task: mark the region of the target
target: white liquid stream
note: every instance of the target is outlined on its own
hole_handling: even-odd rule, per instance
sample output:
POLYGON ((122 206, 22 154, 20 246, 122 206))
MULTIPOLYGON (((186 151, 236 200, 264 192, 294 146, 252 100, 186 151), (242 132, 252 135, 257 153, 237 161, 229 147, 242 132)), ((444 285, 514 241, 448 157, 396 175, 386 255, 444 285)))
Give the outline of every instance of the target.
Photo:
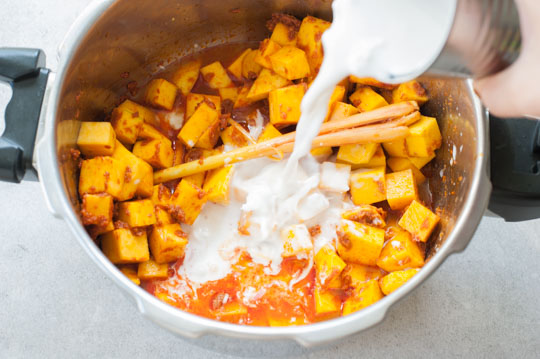
MULTIPOLYGON (((336 230, 340 223, 340 213, 352 204, 339 192, 320 189, 321 165, 309 155, 311 144, 318 133, 326 114, 328 102, 337 83, 351 73, 359 77, 374 77, 383 82, 392 83, 404 82, 420 75, 432 64, 443 47, 453 22, 456 0, 335 0, 333 6, 334 21, 322 38, 325 55, 319 74, 304 97, 301 107, 302 115, 298 125, 294 151, 287 161, 276 162, 268 159, 258 159, 236 164, 231 186, 231 203, 227 206, 207 203, 192 228, 187 228, 189 239, 181 274, 194 284, 220 279, 226 276, 242 251, 249 253, 254 262, 265 266, 267 273, 277 273, 280 269, 284 247, 280 234, 283 229, 291 225, 304 224, 308 227, 317 224, 321 225, 321 233, 314 238, 312 254, 327 243, 335 245, 336 230), (249 212, 249 236, 238 233, 238 222, 249 212)), ((334 176, 336 183, 343 182, 343 173, 323 172, 326 178, 334 176)))

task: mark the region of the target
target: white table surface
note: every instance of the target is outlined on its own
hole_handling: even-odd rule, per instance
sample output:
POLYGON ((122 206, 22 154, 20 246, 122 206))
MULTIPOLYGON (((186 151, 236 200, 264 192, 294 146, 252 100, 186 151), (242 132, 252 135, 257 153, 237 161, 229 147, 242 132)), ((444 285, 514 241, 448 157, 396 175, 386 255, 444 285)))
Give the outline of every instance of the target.
MULTIPOLYGON (((274 345, 230 343, 219 338, 207 338, 191 341, 173 335, 142 317, 135 308, 85 254, 63 221, 55 219, 48 212, 38 183, 27 182, 20 185, 0 183, 0 358, 99 357, 153 358, 160 357, 182 358, 255 357, 265 354, 311 358, 402 357, 496 357, 540 358, 540 220, 506 224, 501 219, 484 218, 466 252, 451 257, 428 281, 392 309, 384 322, 376 327, 335 344, 313 350, 307 350, 288 343, 274 345)), ((89 0, 2 0, 0 4, 0 46, 38 47, 46 50, 48 67, 53 69, 57 67, 56 48, 76 17, 87 4, 89 0)), ((8 89, 3 85, 0 89, 0 108, 4 108, 9 95, 8 89)))

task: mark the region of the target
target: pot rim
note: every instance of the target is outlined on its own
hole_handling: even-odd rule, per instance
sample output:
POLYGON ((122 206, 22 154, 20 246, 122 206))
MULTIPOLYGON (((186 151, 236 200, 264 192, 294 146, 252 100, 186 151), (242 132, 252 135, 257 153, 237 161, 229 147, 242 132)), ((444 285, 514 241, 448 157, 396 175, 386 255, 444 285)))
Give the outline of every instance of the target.
POLYGON ((37 159, 40 177, 44 192, 53 210, 60 217, 64 219, 82 247, 100 269, 137 304, 138 310, 148 318, 174 332, 189 337, 197 337, 207 334, 213 334, 250 339, 292 339, 305 346, 310 346, 342 338, 368 328, 382 321, 390 307, 407 295, 429 277, 444 261, 451 254, 459 252, 465 249, 478 225, 487 206, 491 190, 487 166, 489 153, 487 112, 474 92, 471 80, 467 80, 467 88, 471 95, 476 116, 477 136, 475 165, 472 182, 463 208, 451 233, 437 252, 416 275, 397 290, 369 307, 350 315, 312 324, 287 327, 260 327, 227 323, 198 316, 178 309, 163 302, 133 283, 116 268, 93 242, 73 210, 61 179, 56 151, 57 141, 55 127, 57 110, 60 105, 60 93, 69 65, 81 42, 91 28, 116 0, 94 0, 83 12, 72 26, 59 48, 59 60, 58 71, 47 102, 44 106, 45 118, 45 130, 38 144, 37 159))

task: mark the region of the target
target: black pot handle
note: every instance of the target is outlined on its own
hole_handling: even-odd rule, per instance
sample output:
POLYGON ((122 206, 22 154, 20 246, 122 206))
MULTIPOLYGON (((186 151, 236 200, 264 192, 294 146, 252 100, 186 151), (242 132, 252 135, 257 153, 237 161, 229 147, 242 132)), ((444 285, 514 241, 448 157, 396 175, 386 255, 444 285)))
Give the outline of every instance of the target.
POLYGON ((519 221, 540 218, 540 121, 528 118, 518 118, 504 119, 491 116, 490 121, 491 160, 491 179, 493 186, 493 191, 490 199, 489 210, 502 217, 507 221, 519 221))
POLYGON ((0 180, 19 183, 27 174, 31 173, 35 176, 27 176, 37 178, 37 172, 32 164, 32 160, 37 130, 43 99, 45 92, 49 70, 45 68, 45 55, 43 51, 38 49, 8 48, 0 48, 0 80, 9 83, 12 89, 12 96, 5 110, 5 130, 0 139, 0 180))

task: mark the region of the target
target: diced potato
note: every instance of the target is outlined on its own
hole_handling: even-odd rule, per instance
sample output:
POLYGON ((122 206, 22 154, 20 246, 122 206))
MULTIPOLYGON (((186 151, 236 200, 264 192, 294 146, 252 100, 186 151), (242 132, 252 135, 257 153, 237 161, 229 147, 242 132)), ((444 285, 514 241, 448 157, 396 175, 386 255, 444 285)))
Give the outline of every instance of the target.
POLYGON ((168 278, 168 266, 166 263, 162 264, 157 263, 156 261, 151 258, 147 261, 139 263, 138 268, 137 274, 140 279, 145 280, 149 280, 156 279, 160 280, 168 278))
POLYGON ((228 321, 235 321, 239 317, 248 313, 247 307, 240 303, 236 301, 229 301, 218 308, 215 312, 216 316, 219 320, 228 321))
POLYGON ((178 260, 184 256, 185 247, 188 241, 187 236, 183 231, 180 224, 175 223, 161 226, 154 226, 148 242, 149 242, 150 249, 156 263, 161 264, 178 260))
POLYGON ((267 68, 272 69, 272 64, 270 58, 270 56, 277 52, 281 49, 281 46, 272 40, 270 39, 266 39, 261 41, 259 49, 255 58, 255 62, 256 62, 263 67, 267 68))
POLYGON ((405 158, 409 157, 405 140, 405 138, 401 139, 400 139, 389 142, 385 142, 382 144, 387 153, 391 156, 396 157, 405 158))
POLYGON ((153 106, 167 110, 172 110, 176 98, 177 90, 176 86, 169 82, 164 79, 154 79, 148 84, 145 96, 145 101, 153 106))
POLYGON ((253 51, 254 50, 248 48, 248 49, 244 50, 233 62, 232 64, 227 67, 228 71, 234 75, 237 79, 241 79, 242 77, 242 71, 243 63, 245 56, 249 53, 253 51))
POLYGON ((231 149, 242 147, 246 146, 250 144, 249 140, 247 137, 239 128, 240 125, 235 125, 233 124, 228 127, 222 132, 220 136, 224 145, 231 149))
POLYGON ((156 221, 154 209, 154 206, 151 200, 134 200, 136 201, 122 202, 117 205, 118 214, 117 217, 120 221, 127 223, 131 228, 146 226, 154 224, 156 221))
POLYGON ((334 104, 334 108, 329 118, 329 121, 337 121, 342 120, 358 113, 359 113, 358 109, 355 107, 349 104, 339 101, 338 101, 334 104))
POLYGON ((96 194, 105 192, 116 198, 117 198, 121 191, 124 184, 125 170, 125 166, 114 158, 107 156, 99 156, 87 160, 83 160, 80 171, 79 184, 79 193, 82 197, 83 194, 96 194))
POLYGON ((380 279, 380 287, 382 291, 385 295, 389 295, 400 287, 410 279, 416 274, 418 273, 420 269, 415 268, 406 270, 393 272, 380 279))
POLYGON ((440 217, 427 208, 425 207, 415 200, 412 202, 398 222, 399 226, 408 231, 416 241, 426 242, 440 219, 440 217))
POLYGON ((307 16, 303 20, 297 35, 297 46, 306 52, 307 58, 310 65, 312 75, 315 76, 318 72, 323 60, 323 50, 321 40, 322 35, 327 28, 331 25, 331 23, 311 16, 307 16))
POLYGON ((350 179, 350 190, 353 203, 357 205, 364 204, 370 204, 382 201, 386 199, 386 190, 385 167, 377 167, 379 168, 361 169, 352 172, 350 179))
POLYGON ((83 122, 82 121, 77 140, 77 145, 82 154, 87 157, 100 156, 109 156, 113 154, 116 138, 116 134, 110 122, 83 122))
POLYGON ((382 270, 376 267, 359 264, 352 263, 348 263, 346 267, 341 274, 342 278, 347 278, 347 282, 349 282, 352 287, 359 288, 367 282, 373 280, 378 280, 385 274, 382 270))
POLYGON ((301 79, 310 76, 310 67, 305 52, 295 47, 289 46, 285 46, 274 53, 270 56, 271 68, 279 75, 289 80, 301 79))
POLYGON ((206 102, 202 102, 180 131, 178 137, 182 142, 185 145, 189 148, 194 147, 199 139, 207 129, 217 121, 219 121, 219 115, 216 109, 211 108, 206 102))
POLYGON ((127 266, 123 266, 119 267, 119 270, 134 283, 137 285, 140 285, 140 278, 139 278, 135 269, 129 265, 127 266))
POLYGON ((421 169, 428 163, 435 158, 435 153, 433 153, 433 154, 427 157, 409 157, 409 159, 413 165, 419 169, 421 169))
POLYGON ((203 77, 207 83, 211 88, 217 89, 222 88, 231 87, 233 84, 225 69, 219 61, 214 62, 201 68, 200 71, 203 77))
POLYGON ((198 59, 194 59, 182 64, 174 74, 172 78, 173 82, 178 88, 183 95, 186 96, 189 94, 197 80, 199 75, 199 71, 201 67, 201 61, 198 59))
POLYGON ((165 138, 166 140, 168 136, 166 136, 153 126, 149 124, 143 123, 140 130, 138 137, 140 139, 156 139, 160 140, 165 138))
POLYGON ((270 39, 282 46, 296 46, 296 31, 288 26, 282 23, 277 23, 274 28, 270 39))
POLYGON ((322 146, 324 147, 319 147, 311 149, 310 153, 317 161, 322 162, 327 160, 333 153, 333 148, 329 146, 322 146))
POLYGON ((436 149, 440 147, 442 143, 442 138, 436 119, 432 117, 422 116, 419 121, 410 126, 410 135, 405 137, 408 155, 414 157, 429 157, 433 155, 436 149))
POLYGON ((343 304, 343 309, 342 314, 347 315, 360 310, 376 302, 384 297, 384 295, 380 289, 378 280, 370 280, 357 289, 356 287, 352 294, 343 304))
POLYGON ((87 226, 87 229, 91 238, 97 238, 99 235, 107 233, 112 231, 115 229, 113 221, 110 221, 105 227, 94 225, 87 226))
POLYGON ((391 171, 397 172, 409 169, 413 172, 413 176, 417 184, 422 184, 426 179, 420 170, 407 158, 402 158, 394 157, 388 159, 388 166, 393 170, 391 171))
POLYGON ((317 280, 321 287, 324 287, 331 281, 340 274, 347 264, 339 257, 334 249, 327 245, 320 249, 317 253, 314 258, 314 264, 315 262, 317 280))
POLYGON ((371 205, 361 205, 345 211, 342 214, 342 218, 353 221, 365 224, 369 226, 380 228, 385 228, 386 224, 385 220, 386 216, 386 212, 382 209, 371 205))
POLYGON ((384 89, 391 90, 397 87, 397 85, 385 83, 379 81, 373 78, 361 78, 354 76, 350 76, 349 79, 352 83, 355 83, 363 85, 371 86, 384 89))
POLYGON ((111 123, 115 131, 117 139, 124 144, 132 144, 136 141, 143 122, 142 114, 137 107, 138 105, 126 99, 126 101, 112 111, 111 123))
POLYGON ((414 80, 408 82, 400 84, 397 88, 393 90, 392 95, 393 103, 396 103, 408 101, 416 101, 420 105, 424 104, 428 99, 428 97, 425 90, 419 82, 414 80))
POLYGON ((149 253, 147 237, 145 231, 140 235, 134 235, 130 229, 120 228, 121 229, 116 229, 101 236, 101 247, 103 252, 109 259, 112 263, 117 264, 137 263, 147 261, 149 258, 149 253))
POLYGON ((156 225, 161 225, 170 224, 174 223, 172 217, 164 207, 158 206, 154 207, 155 211, 156 221, 156 225))
POLYGON ((369 161, 368 163, 362 164, 351 165, 351 168, 354 170, 361 168, 368 168, 385 167, 386 165, 386 158, 383 150, 381 145, 377 143, 377 148, 374 154, 369 161))
POLYGON ((339 256, 346 261, 356 263, 374 266, 381 252, 384 242, 385 231, 382 229, 368 226, 360 223, 347 220, 342 220, 342 233, 339 238, 338 249, 339 256))
POLYGON ((374 155, 378 147, 378 143, 368 143, 366 144, 354 144, 344 145, 340 146, 338 152, 337 157, 337 161, 340 162, 347 163, 352 165, 367 164, 371 159, 374 155))
POLYGON ((297 84, 273 90, 269 94, 269 101, 270 123, 277 127, 283 127, 298 123, 301 113, 299 108, 306 90, 305 84, 297 84))
POLYGON ((179 182, 171 199, 171 206, 178 220, 189 225, 193 224, 200 213, 203 205, 206 203, 207 199, 206 193, 196 186, 184 179, 179 182))
POLYGON ((283 228, 281 232, 281 237, 284 249, 282 255, 284 257, 296 257, 299 259, 308 259, 313 249, 313 245, 311 236, 305 224, 296 224, 298 225, 293 225, 283 228))
POLYGON ((396 227, 391 227, 386 230, 387 237, 387 241, 377 261, 377 266, 388 272, 392 272, 409 268, 418 268, 424 266, 424 253, 412 239, 409 233, 396 227))
POLYGON ((174 153, 173 166, 176 166, 180 164, 184 163, 184 158, 186 150, 185 146, 177 141, 175 141, 174 146, 174 150, 173 148, 174 153))
POLYGON ((220 136, 221 128, 221 122, 219 118, 218 118, 205 130, 196 142, 195 147, 209 150, 213 149, 217 142, 220 136))
POLYGON ((202 189, 204 181, 206 176, 206 172, 200 172, 195 174, 194 174, 184 177, 183 179, 188 182, 202 189))
POLYGON ((139 158, 129 151, 118 141, 115 146, 115 150, 112 157, 122 163, 125 167, 124 184, 120 193, 117 198, 120 201, 124 201, 132 198, 137 194, 143 197, 148 197, 152 195, 153 179, 153 171, 151 166, 143 160, 139 158))
POLYGON ((343 101, 345 97, 346 91, 346 90, 345 86, 341 85, 337 85, 334 89, 328 104, 328 108, 327 113, 325 118, 325 122, 329 120, 336 104, 337 103, 343 101))
POLYGON ((351 169, 350 165, 331 162, 322 162, 320 170, 320 177, 319 188, 326 191, 341 193, 346 193, 349 189, 349 181, 351 169))
POLYGON ((366 86, 358 89, 349 97, 350 101, 358 108, 360 112, 365 112, 369 111, 388 105, 385 99, 371 88, 366 86))
POLYGON ((265 141, 281 136, 281 132, 274 127, 271 123, 268 123, 261 134, 258 139, 258 142, 261 142, 265 141))
POLYGON ((408 169, 403 171, 395 172, 386 174, 386 194, 388 203, 393 210, 399 210, 404 208, 410 204, 414 200, 418 200, 418 193, 415 179, 412 170, 408 169))
POLYGON ((234 109, 243 107, 247 106, 253 102, 253 101, 248 100, 247 97, 249 93, 251 88, 247 86, 245 86, 241 88, 233 107, 234 109))
POLYGON ((156 207, 157 205, 166 206, 170 204, 171 195, 171 192, 168 187, 162 184, 158 184, 158 185, 153 186, 153 191, 151 199, 152 202, 156 207))
POLYGON ((150 164, 153 167, 158 169, 171 167, 173 162, 174 154, 170 140, 165 138, 161 140, 145 140, 136 142, 133 148, 133 154, 150 164))
POLYGON ((104 193, 102 194, 86 194, 82 196, 82 205, 81 212, 82 220, 84 225, 96 225, 101 227, 105 227, 112 221, 113 207, 113 197, 104 193))
POLYGON ((328 319, 339 316, 341 312, 341 300, 335 295, 331 292, 322 290, 316 286, 314 293, 315 307, 315 314, 318 319, 328 319))
POLYGON ((247 53, 243 59, 242 66, 242 75, 244 78, 254 80, 260 73, 263 68, 255 61, 255 59, 258 53, 258 50, 252 50, 247 53))
POLYGON ((203 190, 208 194, 208 200, 218 204, 227 205, 229 202, 229 185, 233 175, 234 171, 233 165, 230 165, 220 168, 209 171, 204 183, 203 190))
POLYGON ((275 73, 271 70, 265 68, 262 70, 250 89, 247 95, 247 100, 252 102, 260 100, 267 98, 269 93, 273 90, 289 85, 290 81, 283 77, 275 73))
POLYGON ((189 119, 195 112, 201 103, 205 102, 209 106, 215 109, 219 115, 221 112, 221 98, 218 96, 207 95, 191 93, 186 97, 186 119, 189 119))
POLYGON ((230 100, 234 104, 237 99, 240 92, 240 88, 236 87, 230 87, 228 88, 220 88, 218 91, 222 101, 230 100))

